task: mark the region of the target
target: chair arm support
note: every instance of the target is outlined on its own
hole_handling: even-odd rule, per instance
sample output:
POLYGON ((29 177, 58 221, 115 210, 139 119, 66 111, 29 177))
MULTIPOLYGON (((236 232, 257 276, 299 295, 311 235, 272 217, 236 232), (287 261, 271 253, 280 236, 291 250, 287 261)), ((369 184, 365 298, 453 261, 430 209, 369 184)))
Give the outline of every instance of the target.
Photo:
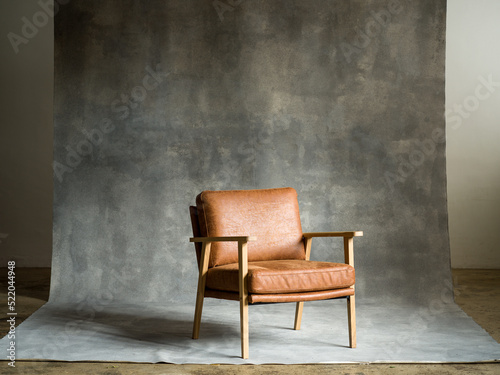
POLYGON ((311 248, 312 238, 317 237, 343 237, 344 241, 344 253, 345 263, 354 266, 353 242, 353 238, 357 236, 363 236, 363 231, 344 231, 342 232, 315 232, 303 233, 303 237, 305 241, 306 260, 310 260, 310 254, 311 248))
MULTIPOLYGON (((212 242, 226 241, 225 242, 231 241, 238 242, 238 279, 239 289, 240 311, 240 320, 242 329, 242 354, 243 358, 248 358, 248 329, 244 330, 243 327, 248 325, 248 242, 257 240, 256 236, 226 236, 222 237, 196 237, 190 238, 190 242, 202 242, 201 258, 199 268, 198 293, 197 300, 197 304, 201 305, 204 297, 212 242), (243 345, 244 341, 247 345, 243 345)), ((199 332, 199 326, 193 330, 193 338, 198 338, 199 332)), ((201 307, 197 309, 201 311, 201 307)))
POLYGON ((363 232, 361 231, 343 231, 339 232, 313 232, 303 233, 303 237, 305 238, 322 237, 342 237, 346 238, 359 236, 363 236, 363 232))
POLYGON ((200 265, 200 274, 206 274, 208 267, 208 263, 210 255, 211 249, 211 244, 214 242, 238 242, 238 259, 246 264, 248 263, 247 244, 250 241, 256 241, 258 237, 252 236, 223 236, 219 237, 194 237, 190 238, 190 242, 202 242, 202 251, 200 265))

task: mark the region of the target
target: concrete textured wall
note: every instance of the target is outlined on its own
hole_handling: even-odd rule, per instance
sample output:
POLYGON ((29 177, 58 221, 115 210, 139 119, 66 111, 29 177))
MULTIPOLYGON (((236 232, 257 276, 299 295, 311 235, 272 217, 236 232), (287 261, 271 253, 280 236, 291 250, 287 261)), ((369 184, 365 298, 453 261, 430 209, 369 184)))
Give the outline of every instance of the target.
MULTIPOLYGON (((355 240, 358 292, 360 296, 421 301, 440 294, 449 284, 449 250, 447 221, 444 128, 445 1, 223 1, 88 1, 62 4, 55 20, 54 254, 51 298, 150 301, 193 300, 196 286, 196 264, 194 249, 187 239, 191 234, 188 207, 200 191, 208 189, 238 189, 292 186, 298 191, 304 231, 363 230, 366 236, 355 240)), ((313 259, 342 260, 342 242, 320 239, 313 241, 313 259)))

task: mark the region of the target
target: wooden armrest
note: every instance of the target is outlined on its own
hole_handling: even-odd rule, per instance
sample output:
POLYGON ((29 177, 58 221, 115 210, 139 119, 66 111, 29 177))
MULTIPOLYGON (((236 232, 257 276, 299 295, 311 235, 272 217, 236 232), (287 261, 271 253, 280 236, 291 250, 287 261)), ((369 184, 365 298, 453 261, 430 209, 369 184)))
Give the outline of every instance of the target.
POLYGON ((341 232, 313 232, 303 233, 304 240, 305 242, 306 260, 310 259, 311 246, 312 238, 317 237, 343 237, 344 245, 344 251, 345 263, 354 266, 353 259, 353 238, 357 236, 363 236, 363 231, 343 231, 341 232))
POLYGON ((190 238, 190 242, 222 242, 222 241, 226 242, 230 241, 241 242, 246 242, 253 241, 257 240, 257 237, 253 236, 226 236, 222 237, 196 237, 190 238))
POLYGON ((322 237, 347 237, 347 238, 359 236, 363 236, 363 231, 342 231, 340 232, 313 232, 303 233, 303 237, 305 238, 322 237))

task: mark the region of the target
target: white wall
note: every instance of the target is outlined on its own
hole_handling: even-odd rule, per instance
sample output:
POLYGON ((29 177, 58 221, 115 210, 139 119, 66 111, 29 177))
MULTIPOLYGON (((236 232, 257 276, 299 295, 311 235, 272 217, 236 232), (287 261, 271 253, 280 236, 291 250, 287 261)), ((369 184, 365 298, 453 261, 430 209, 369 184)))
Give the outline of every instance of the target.
POLYGON ((450 239, 452 266, 456 268, 500 268, 500 47, 500 0, 449 0, 447 14, 447 40, 446 89, 448 203, 450 239))
POLYGON ((0 242, 0 267, 7 267, 7 260, 17 260, 17 266, 33 267, 49 267, 51 263, 52 235, 52 136, 53 78, 53 18, 43 11, 36 0, 0 0, 0 7, 0 242), (15 46, 20 40, 17 54, 8 37, 10 31, 24 39, 15 39, 15 46), (23 34, 23 17, 39 26, 26 26, 23 34))

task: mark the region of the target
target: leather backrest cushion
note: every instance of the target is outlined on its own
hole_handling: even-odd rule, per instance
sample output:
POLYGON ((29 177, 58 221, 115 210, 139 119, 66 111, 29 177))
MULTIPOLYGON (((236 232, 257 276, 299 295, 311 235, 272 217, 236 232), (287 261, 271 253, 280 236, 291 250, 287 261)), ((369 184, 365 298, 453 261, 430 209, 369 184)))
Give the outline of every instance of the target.
MULTIPOLYGON (((205 191, 199 194, 196 199, 201 235, 210 237, 223 236, 257 236, 257 241, 248 242, 248 257, 250 261, 289 259, 305 259, 305 251, 302 239, 302 232, 296 191, 292 188, 279 188, 277 189, 215 191, 205 191)), ((237 242, 218 242, 212 244, 209 267, 238 262, 238 252, 237 242)))

